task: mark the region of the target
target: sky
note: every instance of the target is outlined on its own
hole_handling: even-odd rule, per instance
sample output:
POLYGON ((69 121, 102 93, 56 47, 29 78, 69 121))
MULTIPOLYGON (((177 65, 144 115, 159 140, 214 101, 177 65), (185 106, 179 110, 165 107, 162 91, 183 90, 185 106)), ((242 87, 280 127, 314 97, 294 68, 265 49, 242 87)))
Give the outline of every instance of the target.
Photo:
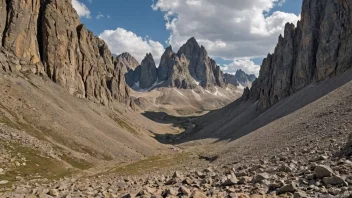
POLYGON ((210 57, 216 60, 218 64, 222 66, 222 70, 227 73, 234 73, 239 69, 258 76, 261 63, 264 57, 273 51, 278 39, 278 36, 284 32, 284 25, 288 22, 296 24, 301 10, 302 0, 183 0, 72 0, 73 5, 84 24, 92 31, 106 42, 113 53, 118 54, 129 51, 140 63, 147 52, 153 54, 157 67, 166 46, 172 45, 175 52, 191 37, 195 37, 199 43, 206 48, 210 57))

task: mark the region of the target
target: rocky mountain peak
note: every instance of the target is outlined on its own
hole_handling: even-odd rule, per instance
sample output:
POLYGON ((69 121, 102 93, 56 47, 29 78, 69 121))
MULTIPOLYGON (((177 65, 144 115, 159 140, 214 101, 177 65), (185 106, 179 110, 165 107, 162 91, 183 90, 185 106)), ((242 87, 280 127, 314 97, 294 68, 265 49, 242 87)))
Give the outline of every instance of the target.
POLYGON ((284 98, 289 96, 308 85, 314 82, 320 81, 334 75, 340 74, 351 68, 352 56, 350 52, 352 49, 352 16, 351 11, 352 5, 352 1, 338 1, 328 0, 324 1, 310 0, 304 0, 302 8, 301 19, 297 24, 297 28, 293 24, 287 23, 285 27, 285 33, 284 37, 280 36, 277 45, 273 54, 269 54, 263 62, 258 79, 253 83, 253 87, 249 90, 245 90, 243 99, 259 100, 259 110, 266 110, 284 98))
POLYGON ((157 70, 155 62, 151 53, 148 53, 143 60, 140 67, 141 72, 140 75, 139 87, 143 89, 146 89, 151 88, 154 83, 157 82, 157 70))
POLYGON ((157 87, 173 87, 185 89, 189 89, 197 87, 197 85, 207 88, 215 86, 225 87, 227 85, 224 81, 223 74, 219 66, 217 66, 216 62, 210 58, 204 46, 200 46, 194 37, 191 37, 180 49, 177 54, 172 51, 172 46, 167 47, 161 58, 160 63, 158 68, 155 67, 155 63, 151 54, 147 54, 140 67, 137 67, 133 73, 129 72, 127 79, 134 79, 133 82, 127 82, 132 88, 139 82, 139 88, 143 89, 155 88, 151 85, 157 85, 157 87))
POLYGON ((133 69, 133 70, 138 66, 140 65, 138 61, 130 54, 126 52, 124 53, 123 53, 117 56, 116 58, 118 62, 123 62, 129 69, 133 69))
POLYGON ((117 63, 127 72, 127 71, 137 69, 135 68, 141 64, 130 54, 125 52, 117 56, 116 59, 117 63))
POLYGON ((178 56, 182 56, 180 55, 183 54, 187 57, 191 59, 195 54, 199 54, 201 48, 198 43, 194 37, 192 37, 180 48, 177 54, 178 56))
POLYGON ((240 69, 236 71, 235 77, 238 81, 238 82, 242 84, 246 82, 250 82, 252 83, 256 78, 257 77, 253 74, 248 74, 243 71, 243 70, 240 69))
POLYGON ((171 45, 169 46, 165 49, 164 55, 165 54, 173 54, 174 53, 171 45))

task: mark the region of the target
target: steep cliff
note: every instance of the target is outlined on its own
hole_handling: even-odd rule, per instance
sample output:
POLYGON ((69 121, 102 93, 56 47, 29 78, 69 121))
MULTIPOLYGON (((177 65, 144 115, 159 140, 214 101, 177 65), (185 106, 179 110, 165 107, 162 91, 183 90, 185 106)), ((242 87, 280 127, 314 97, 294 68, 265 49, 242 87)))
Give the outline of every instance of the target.
POLYGON ((189 66, 188 67, 190 74, 196 81, 200 82, 200 85, 205 88, 214 85, 216 85, 224 88, 225 84, 223 80, 222 73, 219 66, 217 66, 216 62, 209 57, 207 52, 204 46, 200 46, 194 37, 191 37, 187 42, 187 43, 182 46, 177 53, 180 58, 182 54, 185 55, 189 62, 189 66))
POLYGON ((160 82, 164 82, 159 86, 164 87, 174 87, 178 88, 187 89, 195 88, 196 84, 192 77, 191 77, 188 69, 189 63, 188 59, 183 55, 179 56, 175 53, 173 51, 171 46, 169 46, 165 51, 163 55, 162 56, 160 64, 158 70, 158 78, 160 82))
POLYGON ((273 54, 269 54, 264 60, 261 68, 259 77, 253 84, 252 89, 246 89, 243 96, 243 99, 259 100, 259 109, 264 111, 282 99, 291 95, 311 83, 320 81, 334 75, 340 74, 352 67, 352 56, 351 52, 352 48, 352 1, 346 0, 304 0, 302 8, 301 18, 296 27, 292 24, 286 24, 285 29, 284 38, 280 35, 277 45, 273 54))
POLYGON ((136 84, 135 83, 139 81, 140 76, 140 72, 139 71, 139 76, 136 74, 134 74, 134 71, 140 64, 131 54, 127 53, 122 53, 122 54, 117 56, 116 59, 117 64, 121 69, 124 72, 125 76, 126 83, 131 87, 132 87, 136 84))
POLYGON ((153 57, 151 53, 150 53, 146 55, 146 56, 142 61, 140 68, 140 75, 139 84, 140 88, 145 89, 147 89, 153 86, 157 81, 157 70, 156 65, 154 61, 153 57))
POLYGON ((80 97, 87 98, 95 102, 107 105, 114 99, 124 102, 129 102, 129 89, 125 83, 125 77, 121 73, 121 69, 105 43, 82 25, 76 12, 72 5, 71 0, 36 0, 30 1, 0 0, 0 20, 1 42, 4 49, 18 57, 21 61, 31 66, 33 72, 39 74, 46 75, 55 82, 64 87, 73 95, 80 97))

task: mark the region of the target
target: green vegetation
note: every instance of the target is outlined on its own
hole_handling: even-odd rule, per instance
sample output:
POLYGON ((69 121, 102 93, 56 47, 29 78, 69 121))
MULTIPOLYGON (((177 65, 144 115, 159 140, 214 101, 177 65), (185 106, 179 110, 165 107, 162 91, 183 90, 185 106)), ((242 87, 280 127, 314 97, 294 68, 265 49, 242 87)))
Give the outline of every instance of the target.
POLYGON ((7 180, 10 182, 6 185, 9 186, 19 180, 15 177, 19 176, 27 181, 40 178, 45 178, 49 180, 58 179, 67 176, 72 175, 73 171, 67 168, 60 162, 52 158, 42 156, 36 151, 30 148, 24 147, 18 144, 12 143, 5 144, 4 142, 0 142, 4 145, 5 149, 10 152, 12 156, 20 154, 20 156, 26 159, 26 166, 13 166, 14 168, 12 170, 8 171, 3 175, 1 177, 2 180, 7 180))
POLYGON ((162 170, 162 169, 171 167, 176 166, 183 163, 189 159, 191 153, 185 152, 179 154, 164 156, 156 156, 145 159, 137 162, 119 167, 108 172, 111 172, 116 173, 120 175, 137 175, 148 172, 149 171, 153 171, 162 170))
POLYGON ((65 154, 61 156, 61 159, 65 161, 72 166, 78 169, 82 170, 86 170, 93 167, 94 166, 90 163, 82 159, 79 159, 65 154))
POLYGON ((116 115, 110 115, 111 119, 113 119, 119 126, 128 131, 135 134, 138 134, 138 132, 124 120, 120 118, 116 115))

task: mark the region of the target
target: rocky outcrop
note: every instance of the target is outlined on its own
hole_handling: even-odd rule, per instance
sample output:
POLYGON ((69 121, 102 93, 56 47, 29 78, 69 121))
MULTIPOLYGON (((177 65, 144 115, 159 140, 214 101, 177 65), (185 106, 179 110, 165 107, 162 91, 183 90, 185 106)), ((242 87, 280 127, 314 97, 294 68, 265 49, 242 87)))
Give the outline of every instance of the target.
POLYGON ((2 39, 2 45, 6 51, 18 57, 23 65, 30 68, 33 72, 38 74, 47 75, 55 82, 68 89, 71 94, 79 97, 86 98, 95 102, 107 105, 114 99, 124 102, 129 102, 129 88, 126 86, 124 74, 117 61, 113 56, 105 43, 82 25, 76 12, 72 5, 71 0, 54 1, 44 0, 24 1, 6 0, 0 0, 0 28, 2 39))
POLYGON ((266 110, 282 99, 289 96, 304 87, 313 82, 317 82, 333 75, 337 75, 349 69, 352 65, 352 55, 350 52, 352 49, 352 2, 347 0, 338 1, 334 0, 327 0, 323 1, 315 0, 304 0, 302 9, 301 18, 296 27, 292 24, 286 24, 284 37, 280 36, 277 45, 273 54, 269 54, 264 60, 261 68, 259 77, 253 84, 252 89, 246 89, 244 93, 243 99, 259 100, 259 110, 266 110))
POLYGON ((116 61, 122 66, 119 67, 123 68, 127 67, 125 68, 132 70, 136 69, 140 64, 132 55, 126 52, 121 54, 116 57, 116 61))
POLYGON ((191 76, 188 69, 189 63, 188 59, 182 54, 180 57, 175 53, 173 51, 171 46, 169 46, 166 50, 162 56, 159 68, 158 69, 158 78, 160 82, 164 82, 159 86, 164 87, 173 87, 185 89, 191 89, 196 87, 197 86, 194 80, 191 76))
POLYGON ((138 77, 137 72, 135 76, 134 70, 140 65, 138 61, 131 55, 128 53, 124 53, 116 57, 116 63, 119 68, 121 68, 122 71, 125 75, 126 83, 131 87, 132 87, 136 84, 135 83, 139 81, 140 73, 139 71, 139 75, 138 77))
POLYGON ((256 76, 253 74, 246 74, 243 70, 239 69, 241 70, 237 70, 235 75, 225 73, 223 76, 226 82, 235 86, 239 86, 240 85, 244 87, 251 87, 253 82, 256 80, 256 76))
POLYGON ((207 52, 203 45, 201 47, 193 36, 192 38, 188 40, 186 44, 181 47, 177 54, 180 58, 182 54, 185 55, 189 62, 189 66, 188 67, 190 74, 195 80, 200 82, 200 85, 204 88, 214 85, 221 86, 219 87, 224 87, 225 85, 223 81, 222 72, 221 74, 220 69, 217 65, 216 62, 209 57, 207 52))
POLYGON ((143 89, 147 89, 152 87, 157 81, 157 70, 156 65, 154 61, 153 57, 151 53, 150 53, 146 55, 146 56, 143 60, 140 67, 140 72, 139 87, 143 89))

